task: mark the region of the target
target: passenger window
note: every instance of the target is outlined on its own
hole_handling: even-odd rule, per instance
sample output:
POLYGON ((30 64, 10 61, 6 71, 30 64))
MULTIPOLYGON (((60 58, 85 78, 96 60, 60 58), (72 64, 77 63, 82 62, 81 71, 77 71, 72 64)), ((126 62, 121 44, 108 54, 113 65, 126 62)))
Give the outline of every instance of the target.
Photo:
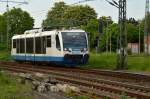
POLYGON ((51 36, 47 36, 47 47, 51 47, 51 36))
POLYGON ((36 37, 35 40, 35 53, 37 54, 41 54, 41 38, 40 37, 36 37))
POLYGON ((19 45, 20 49, 20 53, 25 53, 25 39, 20 39, 20 47, 19 45))
POLYGON ((46 41, 45 37, 36 37, 35 40, 35 53, 38 54, 46 54, 46 41))
POLYGON ((13 48, 16 48, 16 39, 14 39, 13 42, 13 48))
POLYGON ((27 38, 26 41, 26 53, 33 53, 33 47, 34 49, 33 40, 34 42, 33 38, 27 38))
POLYGON ((58 35, 56 35, 56 48, 59 50, 61 50, 60 45, 60 41, 58 35))
POLYGON ((16 40, 17 44, 16 46, 17 50, 17 53, 20 53, 20 39, 18 39, 16 40))

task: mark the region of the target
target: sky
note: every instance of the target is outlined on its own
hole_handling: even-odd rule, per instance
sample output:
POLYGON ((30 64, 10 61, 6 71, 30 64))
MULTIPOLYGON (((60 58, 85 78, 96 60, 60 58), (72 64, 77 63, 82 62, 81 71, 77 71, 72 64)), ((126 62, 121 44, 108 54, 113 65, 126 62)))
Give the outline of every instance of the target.
MULTIPOLYGON (((77 2, 82 1, 84 0, 12 0, 15 1, 26 1, 30 4, 25 5, 21 5, 10 3, 9 4, 9 8, 12 9, 13 7, 20 8, 21 8, 26 11, 30 13, 30 14, 35 20, 34 27, 37 28, 41 27, 41 24, 44 19, 46 19, 47 14, 49 10, 53 7, 55 2, 62 1, 63 1, 67 4, 70 5, 77 2)), ((86 4, 90 6, 95 9, 95 10, 98 15, 98 17, 103 16, 111 16, 114 21, 117 22, 118 18, 118 9, 114 7, 109 4, 104 0, 92 0, 94 1, 84 2, 86 3, 81 3, 82 5, 86 5, 86 4)), ((127 18, 128 18, 132 17, 136 19, 140 19, 144 18, 145 14, 145 1, 147 0, 127 0, 127 18)), ((0 2, 0 14, 3 14, 6 10, 6 3, 4 3, 0 2)), ((4 1, 5 0, 0 0, 0 1, 4 1)), ((119 0, 114 0, 117 1, 119 0)), ((110 1, 112 0, 108 0, 110 1)))

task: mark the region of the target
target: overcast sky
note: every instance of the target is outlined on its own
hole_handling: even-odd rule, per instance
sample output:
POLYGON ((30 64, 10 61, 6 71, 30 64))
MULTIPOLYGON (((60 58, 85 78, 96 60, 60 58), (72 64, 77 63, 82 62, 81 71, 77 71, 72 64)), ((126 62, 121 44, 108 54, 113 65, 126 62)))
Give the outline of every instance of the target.
MULTIPOLYGON (((20 7, 24 10, 30 13, 31 15, 35 20, 35 26, 33 27, 41 27, 42 19, 43 21, 46 17, 48 10, 50 10, 54 5, 55 1, 60 1, 58 0, 12 0, 15 1, 28 1, 29 4, 27 5, 20 5, 9 3, 9 5, 10 9, 15 6, 16 7, 20 7)), ((99 17, 102 16, 111 16, 114 21, 117 22, 118 18, 118 9, 110 5, 104 0, 94 0, 89 2, 83 3, 81 4, 85 5, 86 4, 91 6, 91 7, 95 9, 99 17)), ((147 0, 127 0, 127 16, 128 18, 133 17, 137 19, 142 19, 144 17, 145 11, 145 1, 147 0)), ((6 3, 1 3, 0 1, 0 14, 4 13, 6 10, 6 3)), ((65 3, 69 5, 79 1, 84 1, 82 0, 64 0, 65 3)), ((117 1, 119 0, 115 0, 117 1)))

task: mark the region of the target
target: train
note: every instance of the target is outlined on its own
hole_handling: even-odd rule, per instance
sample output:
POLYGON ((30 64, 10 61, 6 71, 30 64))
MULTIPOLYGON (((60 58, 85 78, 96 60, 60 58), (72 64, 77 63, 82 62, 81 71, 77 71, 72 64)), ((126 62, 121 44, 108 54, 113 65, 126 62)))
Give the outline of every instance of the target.
POLYGON ((24 32, 24 34, 19 35, 15 35, 12 37, 11 46, 12 44, 11 51, 11 55, 14 60, 14 61, 21 62, 47 63, 53 63, 61 65, 66 65, 75 66, 85 64, 87 64, 89 59, 88 39, 87 33, 84 30, 80 29, 70 29, 54 30, 35 29, 31 30, 28 30, 24 32))

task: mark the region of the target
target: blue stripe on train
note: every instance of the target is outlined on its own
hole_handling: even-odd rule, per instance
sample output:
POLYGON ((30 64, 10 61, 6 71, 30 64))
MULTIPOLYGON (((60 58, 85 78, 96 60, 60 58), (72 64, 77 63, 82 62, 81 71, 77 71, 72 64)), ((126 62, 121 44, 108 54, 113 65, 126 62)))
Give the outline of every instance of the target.
POLYGON ((64 60, 64 57, 60 57, 48 56, 22 56, 18 55, 14 55, 12 56, 14 60, 19 61, 31 61, 35 62, 33 61, 40 62, 52 62, 61 64, 68 65, 73 64, 71 65, 75 65, 78 63, 73 63, 70 61, 64 60))

